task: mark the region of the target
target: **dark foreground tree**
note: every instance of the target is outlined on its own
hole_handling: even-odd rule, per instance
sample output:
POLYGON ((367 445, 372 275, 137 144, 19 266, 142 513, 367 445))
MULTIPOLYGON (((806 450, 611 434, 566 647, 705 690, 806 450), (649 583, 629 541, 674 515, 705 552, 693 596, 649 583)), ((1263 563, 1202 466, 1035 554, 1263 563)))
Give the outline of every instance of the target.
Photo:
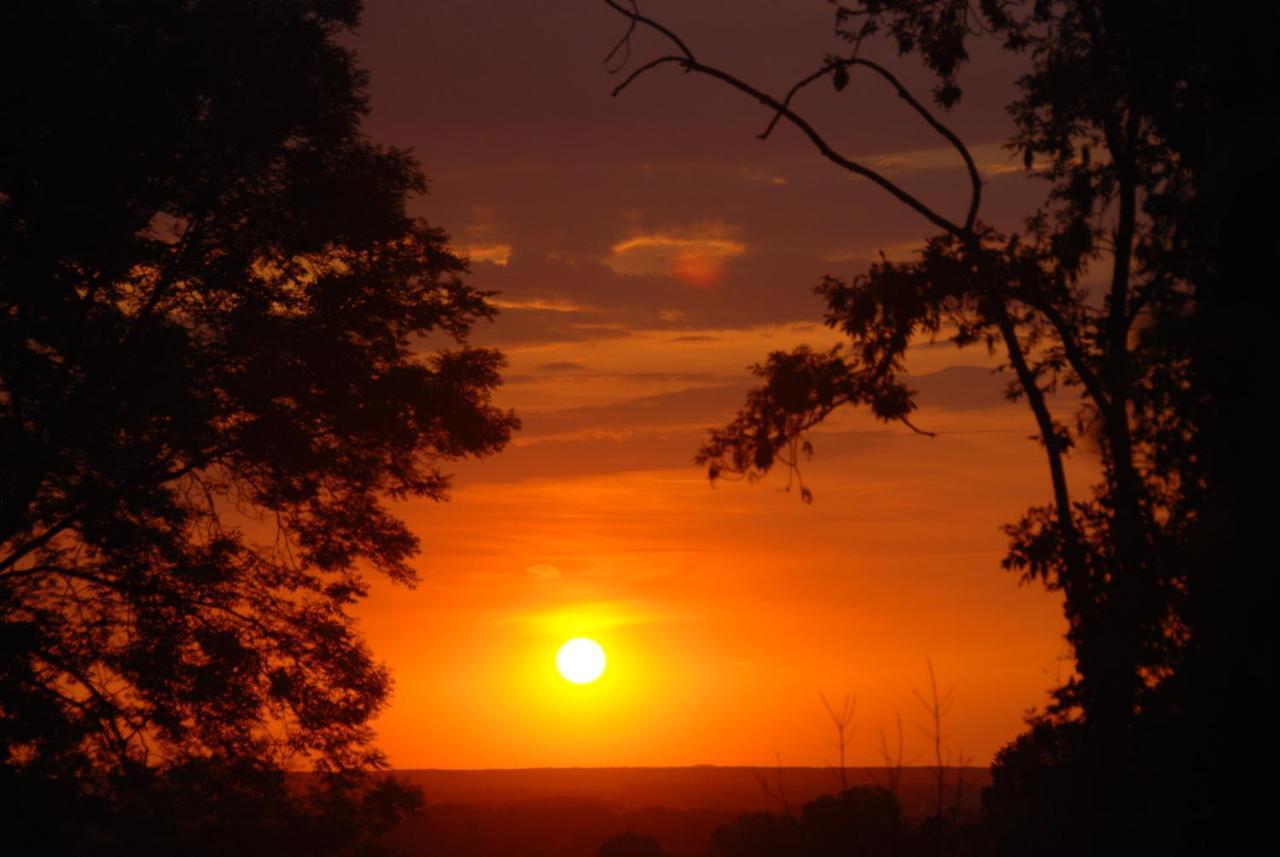
MULTIPOLYGON (((1183 2, 881 0, 835 5, 836 30, 851 46, 777 97, 699 59, 689 44, 626 0, 605 0, 628 25, 614 56, 624 56, 637 29, 655 32, 671 51, 634 67, 614 92, 667 65, 718 80, 766 106, 763 138, 781 121, 792 124, 838 167, 868 179, 923 217, 937 232, 914 262, 881 262, 852 279, 828 277, 820 286, 830 326, 848 335, 851 347, 774 353, 754 371, 763 379, 733 424, 714 433, 698 457, 713 477, 759 477, 778 464, 793 468, 812 451, 805 434, 840 406, 865 407, 883 421, 912 425, 913 393, 901 376, 908 347, 922 337, 987 348, 1003 357, 1011 394, 1033 412, 1046 458, 1052 500, 1006 528, 1012 542, 1005 566, 1062 593, 1077 669, 1049 713, 1075 750, 1060 757, 1083 771, 1072 780, 1089 795, 1077 808, 1086 847, 1098 852, 1185 847, 1198 814, 1217 812, 1204 783, 1222 781, 1231 762, 1229 707, 1220 702, 1232 687, 1273 685, 1250 627, 1261 593, 1253 593, 1244 545, 1258 540, 1247 453, 1240 452, 1255 348, 1237 328, 1250 304, 1249 280, 1238 277, 1241 240, 1239 202, 1276 170, 1266 149, 1277 141, 1274 100, 1263 88, 1274 76, 1275 54, 1263 37, 1242 33, 1240 19, 1183 2), (865 85, 885 85, 953 150, 973 189, 963 211, 944 212, 839 150, 795 106, 820 82, 847 96, 865 85), (959 99, 970 39, 986 36, 1028 59, 1011 112, 1016 128, 1010 145, 1047 189, 1044 202, 1017 232, 1003 233, 981 221, 982 179, 966 146, 938 117, 959 99), (937 79, 932 106, 906 89, 890 69, 859 54, 860 45, 879 35, 920 58, 937 79), (1102 466, 1097 485, 1070 486, 1064 461, 1081 440, 1099 450, 1102 466), (1078 403, 1068 414, 1050 407, 1052 393, 1078 390, 1078 403)), ((1275 31, 1260 21, 1248 26, 1252 33, 1275 31)))
MULTIPOLYGON (((333 775, 330 808, 360 804, 349 773, 381 765, 367 723, 387 700, 389 679, 358 636, 348 609, 365 594, 370 570, 411 585, 417 541, 388 505, 401 498, 446 496, 445 462, 500 450, 517 422, 490 404, 502 356, 464 345, 472 324, 493 314, 485 295, 467 286, 443 233, 406 214, 406 203, 426 185, 410 153, 371 144, 359 130, 366 109, 365 76, 339 38, 359 19, 357 0, 215 0, 132 2, 14 0, 0 7, 0 362, 0 780, 23 801, 3 801, 6 811, 28 811, 42 794, 101 820, 98 843, 72 843, 100 854, 129 827, 109 820, 151 815, 157 830, 189 818, 206 826, 246 824, 239 797, 287 799, 282 770, 309 766, 333 775), (226 781, 226 813, 214 797, 184 807, 184 783, 213 794, 226 781)), ((373 801, 369 814, 393 807, 397 800, 373 801)))

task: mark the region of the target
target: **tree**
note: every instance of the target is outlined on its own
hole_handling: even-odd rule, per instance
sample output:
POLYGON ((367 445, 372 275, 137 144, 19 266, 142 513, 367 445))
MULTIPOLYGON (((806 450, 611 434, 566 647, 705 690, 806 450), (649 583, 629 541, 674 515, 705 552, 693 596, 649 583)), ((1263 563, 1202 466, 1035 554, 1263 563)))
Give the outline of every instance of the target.
POLYGON ((992 766, 993 784, 983 795, 983 806, 990 819, 985 852, 994 855, 1013 855, 1031 853, 1064 857, 1085 853, 1089 850, 1088 831, 1078 822, 1087 811, 1088 780, 1081 776, 1084 767, 1071 757, 1081 749, 1080 723, 1057 724, 1041 720, 997 753, 992 766))
POLYGON ((367 108, 366 77, 339 39, 358 22, 358 0, 252 0, 120 3, 15 1, 0 10, 0 101, 6 132, 0 140, 0 442, 7 462, 0 475, 0 758, 8 776, 23 773, 87 785, 210 764, 270 770, 309 765, 334 774, 381 765, 367 722, 386 702, 391 680, 360 639, 348 609, 367 593, 369 571, 411 586, 417 540, 389 505, 404 497, 446 498, 448 462, 501 450, 518 422, 489 402, 504 359, 497 352, 465 345, 471 325, 494 314, 486 295, 463 282, 467 263, 450 252, 445 233, 406 213, 407 201, 427 186, 410 152, 373 144, 359 130, 367 108))
POLYGON ((663 853, 659 844, 656 839, 630 831, 625 831, 604 841, 597 850, 597 857, 662 857, 663 853))
MULTIPOLYGON (((955 0, 876 0, 835 6, 836 30, 850 45, 778 97, 700 59, 676 33, 622 0, 605 0, 628 24, 614 57, 641 27, 659 34, 672 50, 633 69, 614 90, 619 94, 643 75, 668 65, 718 80, 767 107, 766 139, 779 122, 791 123, 831 162, 878 185, 937 230, 914 262, 880 262, 852 279, 827 277, 817 290, 827 304, 826 323, 849 336, 849 348, 776 352, 754 370, 762 380, 732 424, 713 433, 697 457, 712 477, 758 478, 778 464, 793 468, 813 450, 805 434, 840 406, 866 407, 882 421, 912 425, 913 392, 901 377, 907 348, 922 336, 998 352, 1012 376, 1009 393, 1031 409, 1045 454, 1052 498, 1006 528, 1011 544, 1004 566, 1062 593, 1078 674, 1056 692, 1055 718, 1083 719, 1083 761, 1100 785, 1090 813, 1096 848, 1115 847, 1137 832, 1155 773, 1150 754, 1140 762, 1135 730, 1213 696, 1212 663, 1235 676, 1249 644, 1226 628, 1244 600, 1234 569, 1218 572, 1214 553, 1242 557, 1232 538, 1241 531, 1213 508, 1223 500, 1247 513, 1242 460, 1227 438, 1246 423, 1240 397, 1242 355, 1229 309, 1247 305, 1247 296, 1223 278, 1230 192, 1242 184, 1227 166, 1232 143, 1268 126, 1259 106, 1245 107, 1266 76, 1238 85, 1260 66, 1257 44, 1237 71, 1221 37, 1239 29, 1229 16, 1212 25, 1191 4, 1054 0, 1031 3, 955 0), (892 88, 919 118, 953 148, 972 185, 969 203, 959 215, 939 211, 875 170, 838 151, 794 105, 801 90, 823 81, 843 93, 852 74, 863 74, 892 88), (1018 232, 1002 233, 981 221, 982 181, 969 150, 938 116, 962 97, 960 78, 971 38, 990 37, 1030 61, 1010 110, 1017 131, 1009 143, 1046 184, 1045 200, 1018 232), (890 69, 859 54, 862 43, 886 35, 903 54, 917 54, 936 78, 932 107, 906 89, 890 69), (1085 437, 1101 452, 1101 481, 1085 490, 1069 485, 1063 461, 1085 437), (1047 396, 1062 389, 1079 391, 1078 406, 1068 420, 1054 415, 1047 396), (1186 688, 1187 663, 1199 663, 1200 689, 1186 688), (1100 289, 1085 285, 1088 272, 1104 273, 1100 289)), ((1219 707, 1197 734, 1225 725, 1219 707)))
POLYGON ((804 806, 801 819, 808 847, 806 852, 817 857, 834 857, 838 855, 857 855, 861 857, 877 857, 897 853, 901 812, 897 799, 885 789, 874 786, 861 786, 843 790, 839 795, 827 795, 819 797, 804 806))
POLYGON ((714 857, 776 857, 806 853, 807 847, 805 830, 800 821, 788 814, 753 813, 741 816, 733 822, 721 826, 714 832, 708 853, 714 857))
POLYGON ((846 760, 846 750, 853 731, 853 718, 856 707, 856 697, 850 694, 846 694, 840 708, 836 709, 829 701, 824 693, 820 692, 819 696, 836 733, 836 739, 832 747, 838 751, 839 766, 836 770, 842 793, 849 790, 846 760))
MULTIPOLYGON (((952 760, 949 748, 944 754, 945 736, 943 730, 943 721, 955 704, 954 688, 949 688, 940 695, 931 659, 926 660, 930 681, 930 692, 928 697, 913 688, 914 694, 930 721, 928 725, 918 724, 921 731, 933 746, 935 766, 936 798, 934 808, 934 854, 940 856, 943 850, 946 786, 946 770, 952 760)), ((959 806, 962 795, 962 770, 957 775, 955 818, 958 822, 959 806)))

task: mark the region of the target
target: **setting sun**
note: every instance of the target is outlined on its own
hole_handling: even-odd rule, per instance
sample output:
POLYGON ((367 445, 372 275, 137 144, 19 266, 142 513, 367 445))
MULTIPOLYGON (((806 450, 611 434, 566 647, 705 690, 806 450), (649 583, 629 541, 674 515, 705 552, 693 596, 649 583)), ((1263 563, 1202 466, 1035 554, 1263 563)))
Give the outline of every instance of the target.
POLYGON ((557 669, 563 678, 574 684, 588 684, 598 679, 605 669, 606 659, 604 651, 599 644, 589 638, 576 638, 568 641, 559 649, 556 660, 557 669))

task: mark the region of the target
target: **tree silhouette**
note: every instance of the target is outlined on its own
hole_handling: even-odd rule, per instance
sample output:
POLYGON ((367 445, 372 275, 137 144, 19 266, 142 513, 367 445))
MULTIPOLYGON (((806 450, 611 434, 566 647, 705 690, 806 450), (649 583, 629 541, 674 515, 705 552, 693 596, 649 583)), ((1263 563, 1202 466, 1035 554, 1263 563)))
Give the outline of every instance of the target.
POLYGON ((896 746, 892 751, 885 731, 882 727, 879 731, 879 753, 885 768, 885 779, 884 788, 893 795, 895 799, 900 799, 899 788, 903 766, 904 750, 904 740, 901 714, 897 712, 895 716, 896 732, 896 746))
POLYGON ((663 857, 662 849, 654 838, 641 835, 631 831, 626 831, 610 838, 601 844, 597 852, 597 857, 663 857))
MULTIPOLYGON (((628 24, 609 61, 629 56, 631 37, 640 28, 654 32, 671 50, 630 70, 614 90, 616 95, 650 72, 668 66, 715 79, 759 102, 768 112, 763 139, 782 121, 794 126, 832 163, 879 186, 938 230, 914 262, 881 261, 853 279, 827 277, 817 290, 827 303, 826 323, 849 336, 848 348, 775 352, 753 370, 762 379, 733 423, 715 432, 697 456, 712 477, 758 478, 779 464, 793 469, 813 451, 805 434, 840 406, 865 407, 882 421, 913 425, 914 393, 901 377, 907 349, 922 336, 997 352, 1012 376, 1009 395, 1026 403, 1037 423, 1053 498, 1010 525, 1006 567, 1062 593, 1078 675, 1056 691, 1055 717, 1083 717, 1086 751, 1075 758, 1094 772, 1095 799, 1088 812, 1098 850, 1141 837, 1135 804, 1149 804, 1152 756, 1140 757, 1135 730, 1198 699, 1206 714, 1197 734, 1208 742, 1207 723, 1225 724, 1212 665, 1239 677, 1238 659, 1252 665, 1248 675, 1269 683, 1241 630, 1227 630, 1243 596, 1235 569, 1219 571, 1215 551, 1244 560, 1230 537, 1244 529, 1222 518, 1221 501, 1249 515, 1241 458, 1229 434, 1248 425, 1239 406, 1241 357, 1230 315, 1248 302, 1223 276, 1230 194, 1243 183, 1227 166, 1233 140, 1251 152, 1274 109, 1244 106, 1267 76, 1242 84, 1259 66, 1260 44, 1232 71, 1228 23, 1209 23, 1191 4, 1073 0, 971 3, 966 0, 876 0, 835 6, 836 31, 850 45, 777 97, 701 59, 677 34, 624 0, 605 0, 628 24), (822 82, 843 93, 855 73, 890 87, 919 120, 952 147, 971 187, 969 202, 959 213, 945 213, 831 144, 795 105, 800 92, 822 82), (960 81, 970 41, 983 36, 1027 57, 1029 68, 1009 109, 1016 127, 1010 145, 1046 187, 1044 202, 1017 232, 1002 233, 981 221, 983 180, 965 144, 938 117, 962 97, 960 81), (891 40, 902 54, 917 54, 936 78, 932 108, 909 91, 889 69, 860 55, 860 45, 879 34, 891 40), (1102 455, 1102 481, 1083 490, 1070 486, 1063 460, 1086 437, 1102 455), (1050 394, 1078 390, 1076 411, 1066 420, 1049 407, 1050 394), (1196 665, 1196 685, 1188 684, 1186 664, 1196 665), (1102 286, 1088 285, 1089 273, 1102 273, 1102 286)), ((1205 766, 1222 765, 1221 749, 1205 766)))
MULTIPOLYGON (((913 689, 914 694, 928 718, 928 724, 918 724, 921 731, 933 746, 936 793, 936 797, 933 816, 937 823, 935 827, 934 854, 941 855, 943 848, 943 821, 945 817, 946 771, 951 761, 950 751, 946 750, 944 755, 945 738, 942 721, 955 705, 954 687, 940 694, 932 661, 928 658, 926 662, 930 680, 929 697, 913 689)), ((957 814, 961 795, 957 792, 957 814)))
POLYGON ((426 185, 410 153, 373 144, 359 130, 367 105, 364 74, 339 39, 358 22, 356 0, 107 3, 14 1, 0 9, 0 99, 6 131, 0 138, 0 487, 0 758, 8 782, 20 774, 87 783, 211 765, 271 769, 311 765, 335 773, 380 765, 367 722, 386 701, 390 678, 361 641, 348 611, 367 591, 370 570, 411 586, 416 540, 388 504, 405 497, 446 498, 446 462, 501 450, 517 421, 489 404, 503 357, 465 344, 471 326, 494 313, 484 294, 464 284, 465 262, 451 253, 444 233, 406 214, 406 202, 426 185))
POLYGON ((776 857, 806 853, 805 831, 799 820, 789 815, 774 815, 766 813, 755 813, 742 816, 733 822, 717 829, 713 835, 712 842, 708 853, 714 857, 776 857))
POLYGON ((845 790, 838 795, 821 796, 805 805, 801 816, 808 844, 808 853, 817 857, 841 855, 861 855, 879 857, 896 853, 901 812, 896 798, 884 788, 863 786, 845 790))
POLYGON ((1057 724, 1041 721, 1000 751, 992 766, 993 783, 983 796, 983 805, 990 818, 991 840, 986 845, 992 855, 1036 854, 1068 856, 1085 852, 1089 849, 1088 831, 1079 824, 1080 816, 1087 814, 1087 799, 1090 783, 1081 775, 1085 768, 1072 757, 1081 752, 1080 723, 1057 724))
POLYGON ((851 694, 846 694, 839 709, 834 707, 823 692, 819 692, 820 699, 836 732, 836 738, 832 747, 838 751, 839 766, 836 771, 842 792, 849 790, 846 757, 847 746, 853 731, 853 719, 856 708, 856 697, 851 694))
POLYGON ((787 795, 784 780, 784 771, 781 759, 781 752, 775 754, 775 773, 776 786, 770 783, 767 771, 752 768, 751 773, 760 788, 766 809, 775 802, 783 815, 788 816, 792 815, 792 807, 787 795))

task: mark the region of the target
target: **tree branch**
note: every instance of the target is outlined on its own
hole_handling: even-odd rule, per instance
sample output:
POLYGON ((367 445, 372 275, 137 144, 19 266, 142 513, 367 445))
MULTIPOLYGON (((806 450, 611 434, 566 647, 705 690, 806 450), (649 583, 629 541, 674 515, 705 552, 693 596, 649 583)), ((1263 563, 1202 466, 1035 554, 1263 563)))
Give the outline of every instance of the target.
MULTIPOLYGON (((795 84, 781 102, 782 107, 789 108, 792 98, 802 89, 818 79, 850 67, 864 67, 877 74, 893 86, 898 96, 902 99, 957 151, 964 162, 971 184, 971 197, 963 227, 965 233, 971 232, 975 224, 981 201, 981 177, 971 153, 959 137, 935 117, 933 113, 908 90, 892 72, 876 62, 855 57, 830 62, 795 84)), ((778 110, 758 138, 766 140, 785 113, 778 110)))
MULTIPOLYGON (((970 234, 969 227, 958 224, 945 217, 891 180, 861 163, 853 160, 836 151, 815 128, 781 101, 717 67, 698 62, 683 41, 665 27, 633 10, 627 9, 614 0, 604 0, 607 4, 628 19, 634 25, 641 24, 651 28, 668 38, 680 51, 680 55, 668 55, 649 62, 632 72, 612 93, 616 96, 644 73, 660 65, 675 62, 688 72, 695 72, 719 80, 771 109, 804 133, 823 156, 847 171, 868 179, 939 228, 953 235, 962 236, 970 234)), ((925 108, 907 94, 909 102, 925 108)), ((971 211, 976 212, 976 207, 971 202, 971 211)), ((954 139, 954 135, 947 131, 949 138, 954 139)))

